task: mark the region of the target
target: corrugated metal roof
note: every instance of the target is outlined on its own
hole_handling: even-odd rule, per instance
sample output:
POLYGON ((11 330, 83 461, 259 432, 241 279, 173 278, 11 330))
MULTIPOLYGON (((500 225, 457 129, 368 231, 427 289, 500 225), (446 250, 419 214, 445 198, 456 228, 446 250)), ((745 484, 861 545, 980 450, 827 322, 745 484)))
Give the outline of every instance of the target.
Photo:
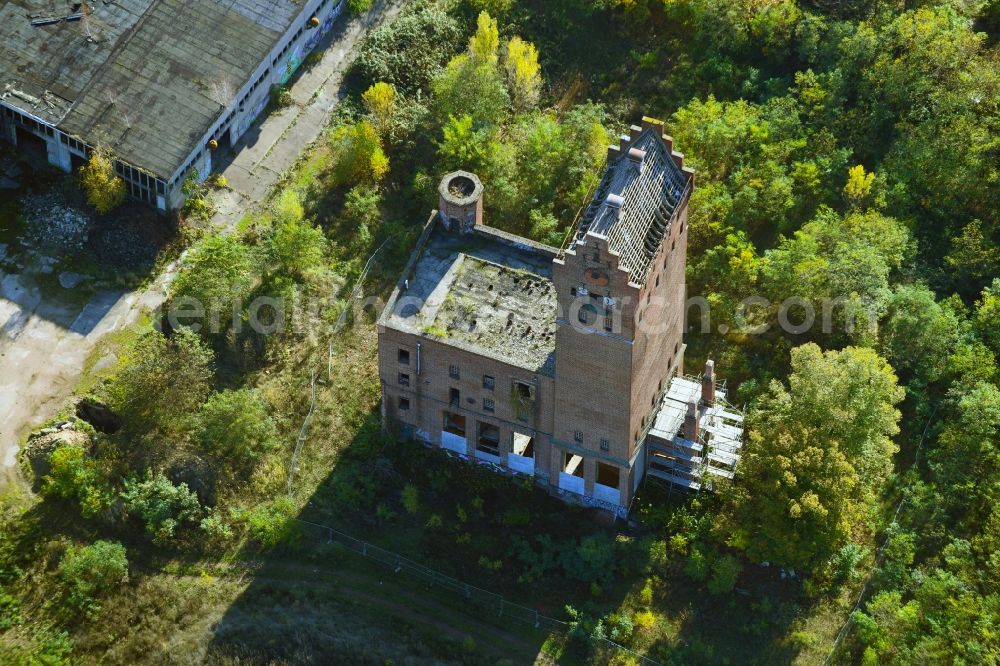
POLYGON ((7 0, 0 8, 0 93, 6 101, 92 144, 108 145, 121 159, 165 178, 175 173, 235 93, 245 84, 298 13, 305 0, 120 0, 114 3, 93 2, 86 20, 32 27, 31 18, 69 15, 73 3, 56 0, 7 0), (231 98, 220 100, 219 90, 228 87, 231 98), (10 91, 15 90, 40 101, 35 103, 10 91))

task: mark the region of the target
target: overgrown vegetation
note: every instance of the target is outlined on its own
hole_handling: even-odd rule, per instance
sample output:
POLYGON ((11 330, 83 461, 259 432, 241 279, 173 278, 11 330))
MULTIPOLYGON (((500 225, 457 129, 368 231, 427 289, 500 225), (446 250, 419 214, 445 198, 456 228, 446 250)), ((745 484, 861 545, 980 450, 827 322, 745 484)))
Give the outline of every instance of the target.
MULTIPOLYGON (((117 348, 118 361, 90 391, 121 423, 48 452, 38 500, 0 532, 0 656, 16 663, 55 663, 81 661, 128 661, 99 637, 117 599, 186 598, 127 568, 182 578, 191 565, 262 557, 273 566, 318 546, 300 532, 297 515, 340 528, 571 622, 571 637, 557 641, 559 657, 597 661, 589 637, 604 636, 665 663, 823 662, 880 550, 871 586, 834 658, 842 663, 989 663, 997 659, 1000 456, 1000 336, 1000 218, 997 211, 1000 84, 997 3, 742 2, 737 0, 467 1, 448 3, 415 0, 395 22, 372 32, 354 65, 352 92, 334 114, 329 131, 237 235, 207 234, 188 253, 170 293, 174 306, 197 300, 210 309, 132 332, 117 348), (714 496, 678 497, 648 483, 636 503, 641 530, 611 530, 527 485, 392 440, 379 432, 375 336, 370 313, 353 313, 353 327, 328 341, 352 283, 379 246, 364 293, 387 294, 434 202, 437 177, 455 167, 475 171, 486 185, 487 223, 558 247, 599 173, 608 140, 642 115, 661 116, 699 180, 691 202, 688 286, 711 303, 713 330, 687 332, 689 366, 711 356, 750 415, 745 457, 737 477, 714 496), (813 303, 839 298, 828 327, 791 333, 774 324, 779 313, 798 323, 808 315, 801 304, 781 313, 777 305, 792 296, 813 303), (315 411, 294 471, 290 458, 310 402, 313 371, 318 370, 315 411), (319 304, 290 313, 253 303, 259 296, 319 304), (744 307, 747 296, 765 296, 773 306, 744 307), (248 324, 285 322, 266 335, 248 324)), ((437 644, 425 636, 413 641, 434 657, 479 663, 488 640, 437 644)), ((294 648, 217 640, 214 655, 239 660, 246 648, 287 660, 294 648)), ((215 600, 242 620, 235 583, 215 600)), ((258 600, 275 584, 262 577, 245 599, 258 600)))

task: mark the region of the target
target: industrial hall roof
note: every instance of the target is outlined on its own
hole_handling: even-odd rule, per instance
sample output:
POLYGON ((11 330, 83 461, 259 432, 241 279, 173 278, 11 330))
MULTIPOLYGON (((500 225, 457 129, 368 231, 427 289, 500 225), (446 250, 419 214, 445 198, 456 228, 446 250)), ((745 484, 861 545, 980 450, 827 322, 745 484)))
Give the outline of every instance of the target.
POLYGON ((606 238, 609 249, 619 255, 619 266, 629 271, 632 283, 643 284, 650 264, 672 222, 674 212, 687 193, 692 173, 681 168, 681 155, 672 153, 669 138, 663 139, 661 126, 646 121, 643 128, 633 127, 634 137, 622 136, 621 151, 609 159, 606 169, 592 199, 581 217, 574 243, 584 243, 588 234, 606 238))
POLYGON ((82 3, 69 0, 5 0, 0 3, 0 99, 92 145, 105 145, 123 160, 166 179, 178 170, 204 134, 265 58, 299 12, 304 0, 92 0, 82 3))

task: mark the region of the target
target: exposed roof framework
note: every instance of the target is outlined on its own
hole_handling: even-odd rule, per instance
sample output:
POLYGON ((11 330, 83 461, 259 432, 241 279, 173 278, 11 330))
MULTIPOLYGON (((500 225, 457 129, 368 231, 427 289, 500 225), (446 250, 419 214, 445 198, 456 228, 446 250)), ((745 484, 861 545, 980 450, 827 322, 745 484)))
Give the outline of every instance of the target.
POLYGON ((631 281, 640 284, 644 281, 653 257, 657 252, 682 201, 687 196, 690 174, 682 171, 656 126, 647 125, 633 141, 623 136, 623 145, 629 147, 609 163, 590 203, 582 215, 574 243, 583 243, 588 234, 607 238, 608 248, 620 255, 620 266, 629 271, 631 281))
POLYGON ((678 376, 673 378, 655 416, 647 437, 649 475, 686 489, 698 491, 713 477, 732 478, 741 454, 744 416, 742 411, 727 403, 725 387, 716 387, 714 404, 701 403, 702 384, 699 378, 678 376), (692 440, 684 430, 685 420, 691 405, 695 405, 698 422, 698 435, 692 440))

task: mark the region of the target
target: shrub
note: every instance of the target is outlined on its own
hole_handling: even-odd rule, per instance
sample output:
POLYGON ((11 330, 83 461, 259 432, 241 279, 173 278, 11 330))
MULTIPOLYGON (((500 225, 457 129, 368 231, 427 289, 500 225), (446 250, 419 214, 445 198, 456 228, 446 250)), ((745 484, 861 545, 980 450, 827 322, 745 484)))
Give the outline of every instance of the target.
POLYGON ((716 559, 712 567, 712 574, 707 586, 709 592, 716 595, 726 593, 732 591, 742 568, 738 560, 734 557, 730 555, 725 555, 716 559))
POLYGON ((603 622, 607 637, 616 642, 620 643, 628 640, 631 636, 634 630, 634 626, 632 620, 627 613, 614 613, 607 616, 603 622))
POLYGON ((0 590, 0 633, 7 630, 23 621, 20 602, 18 598, 4 592, 0 590))
POLYGON ((81 514, 87 518, 97 515, 108 508, 113 500, 112 490, 104 480, 95 460, 88 457, 83 447, 69 444, 60 444, 49 456, 50 471, 42 480, 42 491, 45 495, 58 497, 64 499, 76 499, 79 503, 81 514))
POLYGON ((656 616, 651 610, 643 610, 636 613, 634 621, 635 626, 642 630, 647 630, 653 627, 656 621, 656 616))
POLYGON ((175 485, 163 474, 149 475, 145 480, 139 481, 134 479, 126 481, 122 497, 126 509, 130 514, 139 516, 144 523, 147 534, 157 543, 166 543, 175 538, 178 528, 197 523, 202 511, 196 495, 183 483, 175 485))
POLYGON ((345 128, 340 128, 334 132, 333 139, 337 147, 337 159, 333 169, 337 184, 379 183, 389 170, 389 161, 383 149, 382 141, 374 125, 368 120, 361 120, 345 128))
POLYGON ((283 543, 291 543, 298 539, 300 532, 299 527, 294 519, 295 507, 289 498, 282 497, 273 501, 260 504, 249 510, 239 511, 234 511, 234 517, 246 524, 249 536, 259 544, 262 548, 269 549, 283 543))
POLYGON ((197 411, 209 394, 209 385, 213 372, 213 355, 197 335, 186 329, 180 329, 170 339, 158 332, 152 331, 127 345, 121 351, 115 373, 100 391, 102 400, 117 414, 122 416, 129 435, 141 435, 154 429, 163 433, 173 433, 186 429, 190 421, 189 415, 197 411))
POLYGON ((274 260, 274 267, 288 277, 301 280, 323 267, 327 248, 327 240, 321 229, 302 219, 300 214, 297 219, 286 219, 276 223, 269 240, 269 251, 274 260))
POLYGON ((402 490, 402 502, 406 511, 411 514, 416 514, 419 510, 419 495, 417 487, 409 483, 404 486, 402 490))
POLYGON ((251 465, 277 446, 277 426, 268 413, 268 406, 259 390, 253 389, 226 390, 213 394, 202 407, 196 418, 196 438, 205 449, 239 465, 251 465))
POLYGON ((71 546, 62 557, 59 566, 59 574, 66 587, 67 603, 74 608, 80 610, 96 611, 95 599, 127 580, 128 564, 125 547, 116 541, 98 541, 91 545, 80 547, 71 546))
POLYGON ((868 550, 860 545, 854 543, 850 543, 843 546, 834 557, 831 562, 833 572, 835 579, 841 581, 850 578, 854 578, 856 574, 855 570, 857 566, 868 554, 868 550))
POLYGON ((693 548, 684 567, 684 572, 688 577, 697 582, 702 582, 708 577, 710 566, 709 562, 705 555, 698 548, 693 548))
POLYGON ((652 604, 653 597, 652 580, 647 579, 640 593, 639 598, 641 604, 647 607, 652 604))
POLYGON ((381 81, 393 84, 402 92, 412 95, 418 90, 427 88, 431 79, 458 48, 462 33, 456 19, 435 3, 422 2, 412 4, 395 20, 375 30, 366 38, 354 65, 368 84, 381 81))
POLYGON ((214 513, 201 520, 199 526, 207 538, 219 542, 223 542, 228 540, 233 537, 233 532, 229 525, 217 514, 214 513))
POLYGON ((287 86, 281 85, 272 85, 269 91, 269 105, 272 110, 284 108, 292 105, 294 101, 290 90, 287 86))
POLYGON ((121 204, 124 200, 126 192, 125 182, 115 174, 111 153, 100 147, 96 147, 92 152, 87 164, 80 168, 81 183, 88 202, 100 213, 106 213, 121 204))
POLYGON ((372 7, 374 3, 374 0, 347 0, 347 8, 352 14, 359 15, 368 12, 372 7))

